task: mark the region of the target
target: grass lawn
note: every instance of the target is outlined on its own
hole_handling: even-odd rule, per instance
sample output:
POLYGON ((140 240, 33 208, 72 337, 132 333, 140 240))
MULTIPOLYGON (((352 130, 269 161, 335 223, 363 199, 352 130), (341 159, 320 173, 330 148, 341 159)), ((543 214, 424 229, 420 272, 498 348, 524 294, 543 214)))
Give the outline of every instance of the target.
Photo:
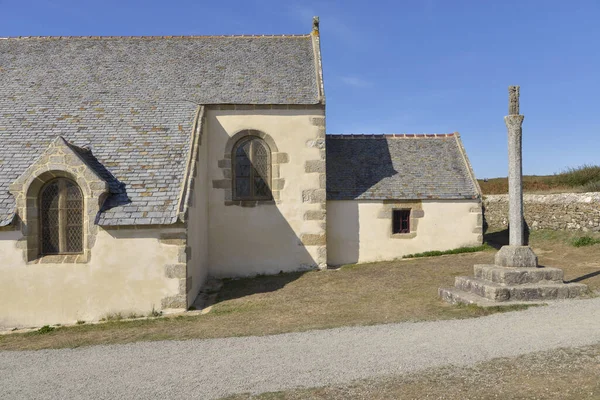
MULTIPOLYGON (((286 274, 226 281, 211 312, 203 315, 169 317, 147 320, 107 322, 103 324, 62 327, 42 334, 35 332, 0 336, 0 350, 16 350, 75 347, 99 344, 110 344, 149 340, 208 338, 270 334, 353 325, 363 325, 395 322, 477 317, 499 311, 470 307, 451 306, 439 300, 436 293, 439 287, 453 286, 454 276, 473 274, 473 264, 493 262, 495 251, 491 248, 482 252, 450 255, 346 266, 336 270, 286 274)), ((562 232, 534 231, 531 236, 531 244, 538 255, 541 266, 564 268, 566 281, 573 280, 587 284, 594 290, 600 289, 600 244, 578 247, 571 245, 573 238, 583 235, 562 232)), ((488 235, 495 246, 503 235, 488 235)))
POLYGON ((503 358, 477 364, 472 367, 456 367, 452 366, 433 368, 417 373, 355 382, 349 385, 307 389, 298 389, 281 392, 269 393, 253 396, 246 394, 231 396, 226 400, 238 400, 255 399, 260 400, 375 399, 507 399, 552 399, 569 400, 600 399, 600 344, 581 348, 563 349, 529 354, 514 358, 503 358))

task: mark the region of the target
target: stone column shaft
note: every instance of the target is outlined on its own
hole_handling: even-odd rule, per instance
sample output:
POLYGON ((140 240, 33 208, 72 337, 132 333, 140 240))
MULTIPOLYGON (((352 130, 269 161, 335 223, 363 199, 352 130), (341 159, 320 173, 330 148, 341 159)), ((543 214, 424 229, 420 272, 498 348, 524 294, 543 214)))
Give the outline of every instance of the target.
POLYGON ((522 123, 524 119, 524 115, 509 115, 504 118, 508 131, 508 146, 509 168, 508 180, 509 194, 509 245, 514 246, 524 246, 523 201, 522 170, 522 123))

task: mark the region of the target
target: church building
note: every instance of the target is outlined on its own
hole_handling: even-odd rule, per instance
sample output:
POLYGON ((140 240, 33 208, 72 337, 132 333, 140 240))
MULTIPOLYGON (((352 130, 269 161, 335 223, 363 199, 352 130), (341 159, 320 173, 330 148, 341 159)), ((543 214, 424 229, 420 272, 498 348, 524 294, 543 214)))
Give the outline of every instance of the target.
POLYGON ((326 135, 326 113, 318 24, 316 19, 311 34, 271 36, 73 37, 25 37, 0 39, 0 326, 31 326, 99 319, 114 312, 145 314, 152 310, 188 309, 209 277, 222 278, 326 268, 345 264, 397 259, 410 253, 478 245, 482 242, 481 193, 458 133, 438 134, 326 135))

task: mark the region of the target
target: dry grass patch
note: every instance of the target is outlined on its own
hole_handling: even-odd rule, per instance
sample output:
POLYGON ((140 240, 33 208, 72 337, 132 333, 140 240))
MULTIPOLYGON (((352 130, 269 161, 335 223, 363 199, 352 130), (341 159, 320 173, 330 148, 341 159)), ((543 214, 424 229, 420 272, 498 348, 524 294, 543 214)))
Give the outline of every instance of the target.
POLYGON ((347 385, 269 393, 254 396, 246 394, 227 397, 227 400, 276 400, 359 399, 533 399, 559 399, 564 400, 600 399, 600 345, 580 348, 564 349, 534 353, 514 358, 503 358, 477 364, 472 367, 442 367, 429 369, 419 373, 360 381, 347 385))
MULTIPOLYGON (((12 350, 75 347, 99 344, 110 344, 152 340, 230 337, 234 336, 263 335, 354 325, 365 325, 396 322, 476 317, 499 311, 495 309, 486 310, 476 307, 455 307, 440 301, 437 295, 438 287, 452 287, 455 276, 473 274, 473 264, 493 262, 495 251, 488 250, 484 252, 346 266, 338 270, 320 272, 294 273, 226 281, 211 312, 205 315, 171 317, 134 321, 113 321, 96 325, 87 324, 70 327, 60 327, 44 334, 17 334, 0 336, 0 350, 12 350)), ((570 244, 571 234, 541 233, 534 232, 531 237, 532 245, 538 253, 541 265, 564 268, 566 280, 578 280, 596 290, 600 289, 600 245, 577 248, 570 244)))

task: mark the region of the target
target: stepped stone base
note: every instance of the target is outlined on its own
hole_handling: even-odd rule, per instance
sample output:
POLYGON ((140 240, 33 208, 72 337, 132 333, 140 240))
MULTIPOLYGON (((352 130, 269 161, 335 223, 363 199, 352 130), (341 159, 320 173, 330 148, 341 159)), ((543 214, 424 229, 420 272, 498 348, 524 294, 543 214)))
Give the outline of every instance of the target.
POLYGON ((474 304, 483 307, 493 307, 504 306, 542 304, 546 304, 542 301, 534 301, 522 302, 514 301, 498 302, 484 298, 472 293, 467 292, 454 288, 440 288, 438 291, 440 298, 445 301, 452 304, 474 304))
POLYGON ((500 267, 493 265, 478 264, 474 266, 474 271, 475 277, 501 284, 512 285, 528 284, 537 283, 543 281, 548 281, 556 283, 563 283, 563 270, 556 268, 519 268, 500 267))
POLYGON ((474 277, 467 277, 461 276, 455 278, 455 287, 449 289, 439 288, 439 296, 444 300, 451 303, 477 304, 481 306, 490 306, 520 304, 542 303, 546 301, 578 298, 587 296, 588 290, 587 285, 575 283, 564 284, 563 279, 563 271, 556 268, 506 267, 494 265, 474 265, 474 277))

